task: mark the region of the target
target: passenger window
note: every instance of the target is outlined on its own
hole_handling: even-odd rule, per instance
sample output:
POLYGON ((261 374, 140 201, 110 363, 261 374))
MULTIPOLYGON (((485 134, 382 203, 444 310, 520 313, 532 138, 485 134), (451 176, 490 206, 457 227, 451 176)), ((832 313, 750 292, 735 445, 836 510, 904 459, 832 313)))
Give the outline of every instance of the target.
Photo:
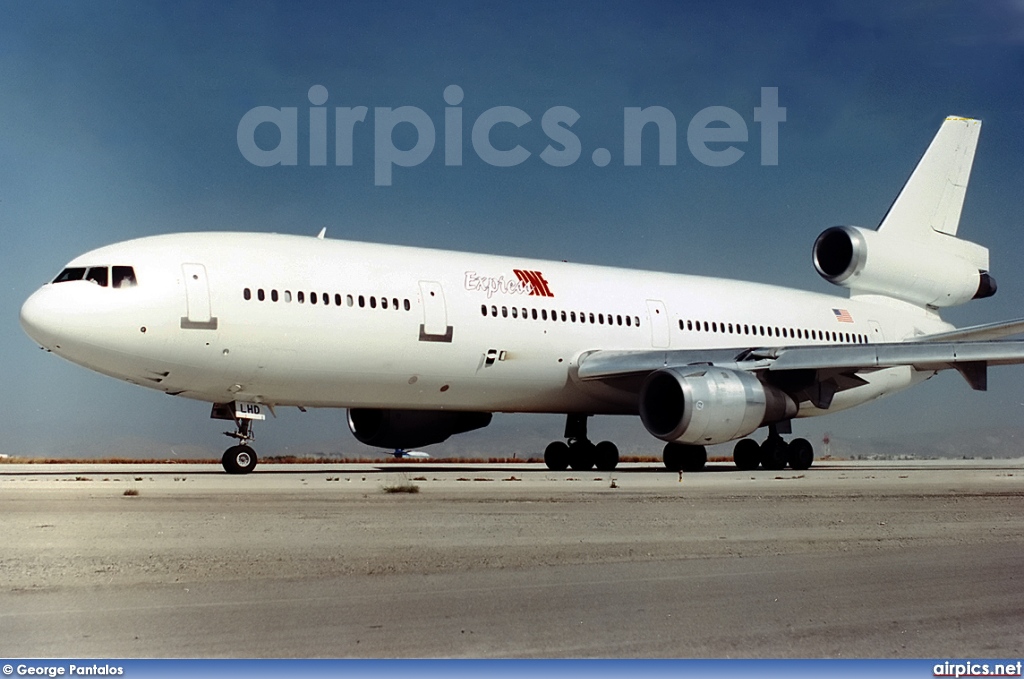
POLYGON ((508 308, 504 305, 501 309, 502 317, 507 319, 508 315, 508 308))
POLYGON ((313 292, 312 291, 309 295, 309 299, 310 303, 314 305, 318 303, 318 297, 317 293, 313 292))
POLYGON ((342 305, 342 297, 340 294, 336 293, 334 297, 336 306, 341 307, 342 305))
POLYGON ((399 303, 397 298, 392 298, 392 305, 394 310, 399 310, 399 303))
POLYGON ((297 300, 299 304, 304 303, 305 299, 303 291, 299 291, 298 293, 297 291, 297 300))
POLYGON ((349 308, 350 307, 354 306, 354 300, 353 296, 350 294, 346 296, 346 304, 349 308))
POLYGON ((252 296, 251 291, 248 287, 243 290, 243 298, 247 301, 251 300, 252 296))
POLYGON ((137 286, 137 281, 133 267, 127 266, 114 266, 112 269, 112 282, 114 288, 127 288, 137 286))
POLYGON ((547 320, 547 311, 546 309, 542 309, 541 312, 541 316, 542 320, 547 320))
POLYGON ((533 320, 537 320, 538 318, 538 314, 536 309, 531 309, 531 316, 533 320))
POLYGON ((107 267, 90 267, 86 274, 86 280, 93 282, 102 287, 108 287, 108 271, 107 267))
POLYGON ((484 303, 481 306, 481 312, 482 316, 486 317, 487 315, 487 307, 484 303))
POLYGON ((410 301, 407 299, 404 300, 404 310, 409 311, 411 307, 410 305, 410 301))
POLYGON ((512 318, 514 319, 518 318, 518 310, 516 307, 512 307, 511 310, 512 318))
POLYGON ((66 268, 53 280, 53 283, 58 283, 82 280, 84 278, 86 269, 78 267, 66 268))
POLYGON ((322 293, 322 299, 323 303, 326 307, 330 305, 330 298, 329 293, 324 292, 326 293, 322 293))
POLYGON ((376 300, 375 296, 372 296, 368 299, 370 299, 370 307, 372 308, 376 308, 377 306, 376 300))
POLYGON ((279 301, 279 297, 278 292, 276 289, 271 291, 271 300, 275 303, 279 301))
POLYGON ((260 302, 265 301, 265 293, 263 289, 258 289, 257 292, 257 298, 260 302))
POLYGON ((289 291, 287 289, 284 293, 284 301, 289 304, 292 300, 292 293, 289 291))
POLYGON ((365 297, 361 294, 358 298, 358 304, 360 308, 365 308, 365 297))
POLYGON ((594 325, 596 321, 595 316, 592 312, 590 313, 589 314, 589 322, 594 325))
POLYGON ((497 315, 498 315, 496 306, 491 305, 491 313, 492 317, 497 317, 497 315))

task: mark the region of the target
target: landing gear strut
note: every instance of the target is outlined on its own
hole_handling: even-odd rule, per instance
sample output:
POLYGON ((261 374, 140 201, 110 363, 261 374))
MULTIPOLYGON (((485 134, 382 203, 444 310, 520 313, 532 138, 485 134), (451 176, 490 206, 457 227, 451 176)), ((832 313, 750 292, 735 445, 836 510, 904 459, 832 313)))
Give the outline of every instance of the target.
POLYGON ((584 471, 596 468, 601 471, 611 471, 617 466, 619 459, 618 448, 610 441, 603 441, 595 445, 587 439, 587 419, 590 415, 569 413, 564 434, 568 442, 556 441, 548 445, 544 454, 544 461, 548 468, 554 471, 563 471, 570 467, 575 471, 584 471))
POLYGON ((734 449, 734 462, 739 470, 753 470, 760 466, 767 470, 781 470, 788 466, 795 470, 805 470, 812 467, 814 456, 812 443, 802 438, 797 438, 788 443, 780 435, 777 425, 769 425, 769 434, 765 441, 759 445, 751 439, 739 440, 734 449))
POLYGON ((215 404, 210 418, 217 419, 233 420, 236 426, 236 431, 225 431, 224 435, 239 440, 239 445, 229 447, 224 453, 221 459, 222 465, 228 474, 248 474, 256 467, 258 460, 256 452, 249 444, 255 437, 253 431, 253 423, 255 419, 262 419, 262 414, 257 407, 256 413, 248 412, 246 417, 241 417, 241 413, 235 404, 215 404))

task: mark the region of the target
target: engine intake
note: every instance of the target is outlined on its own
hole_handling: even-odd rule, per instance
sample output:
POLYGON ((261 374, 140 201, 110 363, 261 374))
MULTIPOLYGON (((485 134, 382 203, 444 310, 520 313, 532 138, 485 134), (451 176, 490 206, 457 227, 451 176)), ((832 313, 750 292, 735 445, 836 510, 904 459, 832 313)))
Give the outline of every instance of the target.
POLYGON ((798 407, 793 398, 775 387, 763 384, 755 375, 747 372, 708 367, 696 370, 669 368, 657 371, 648 376, 640 391, 639 410, 643 424, 652 435, 665 441, 698 444, 724 443, 746 435, 762 426, 795 417, 798 407))
POLYGON ((451 436, 485 427, 491 422, 492 414, 483 412, 431 411, 383 409, 353 408, 348 410, 347 418, 349 427, 356 439, 367 445, 390 449, 405 449, 425 446, 445 441, 451 436))

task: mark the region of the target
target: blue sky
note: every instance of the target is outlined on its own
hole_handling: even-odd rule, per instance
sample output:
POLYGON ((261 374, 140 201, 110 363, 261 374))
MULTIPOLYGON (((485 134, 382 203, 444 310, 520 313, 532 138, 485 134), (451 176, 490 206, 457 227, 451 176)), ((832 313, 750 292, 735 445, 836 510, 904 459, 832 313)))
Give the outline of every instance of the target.
MULTIPOLYGON (((820 231, 835 224, 875 226, 947 114, 981 117, 985 123, 959 233, 989 247, 1000 294, 947 313, 958 325, 1024 316, 1024 276, 1018 264, 1024 232, 1021 192, 1024 181, 1024 1, 983 3, 674 3, 670 2, 374 3, 254 2, 227 3, 1 2, 0 13, 0 230, 3 236, 0 342, 4 376, 0 453, 48 455, 96 454, 137 444, 149 452, 224 447, 223 424, 207 420, 208 407, 109 380, 40 352, 17 325, 21 301, 78 253, 112 242, 157 233, 197 230, 250 230, 313 234, 324 226, 336 237, 743 278, 830 292, 812 268, 809 248, 820 231), (439 141, 423 164, 394 170, 392 186, 374 186, 373 108, 415 106, 429 114, 439 141), (235 136, 241 118, 255 106, 299 108, 298 165, 259 168, 244 159, 235 136), (356 127, 352 167, 322 166, 308 164, 308 90, 316 84, 328 89, 327 108, 367 106, 368 122, 356 127), (751 135, 738 162, 717 169, 698 162, 686 149, 686 127, 692 117, 707 106, 728 106, 743 117, 751 135), (623 166, 623 110, 638 107, 665 106, 679 123, 678 159, 673 167, 656 164, 657 142, 645 136, 642 167, 623 166), (477 158, 469 139, 473 120, 495 105, 519 107, 533 119, 521 128, 498 126, 492 135, 497 146, 523 145, 532 155, 517 167, 496 168, 477 158), (555 105, 575 109, 582 156, 568 167, 550 167, 538 156, 548 142, 539 121, 555 105), (788 118, 780 125, 778 166, 760 165, 760 130, 753 117, 763 87, 776 87, 788 118), (453 83, 464 91, 464 164, 444 165, 444 89, 453 83), (612 153, 607 168, 590 162, 597 147, 612 153)), ((956 375, 942 375, 920 388, 850 413, 797 424, 797 432, 814 439, 826 430, 846 439, 895 437, 913 432, 1015 427, 1024 409, 1021 367, 993 370, 988 394, 972 393, 956 375)), ((337 411, 289 414, 260 429, 259 451, 268 454, 313 448, 359 451, 337 411)), ((562 422, 548 417, 508 416, 469 440, 482 451, 500 453, 502 437, 557 438, 562 422)), ((606 436, 661 449, 639 426, 616 418, 596 425, 606 436)), ((399 147, 416 141, 400 126, 394 137, 399 147)))

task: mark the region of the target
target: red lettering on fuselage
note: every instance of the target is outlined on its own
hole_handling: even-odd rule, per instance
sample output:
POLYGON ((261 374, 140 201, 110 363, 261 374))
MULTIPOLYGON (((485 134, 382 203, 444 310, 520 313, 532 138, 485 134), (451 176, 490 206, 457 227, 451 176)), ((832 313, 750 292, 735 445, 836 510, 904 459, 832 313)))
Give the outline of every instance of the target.
POLYGON ((550 290, 549 285, 540 271, 532 271, 515 269, 514 273, 520 281, 530 286, 530 295, 549 297, 555 297, 550 290))

